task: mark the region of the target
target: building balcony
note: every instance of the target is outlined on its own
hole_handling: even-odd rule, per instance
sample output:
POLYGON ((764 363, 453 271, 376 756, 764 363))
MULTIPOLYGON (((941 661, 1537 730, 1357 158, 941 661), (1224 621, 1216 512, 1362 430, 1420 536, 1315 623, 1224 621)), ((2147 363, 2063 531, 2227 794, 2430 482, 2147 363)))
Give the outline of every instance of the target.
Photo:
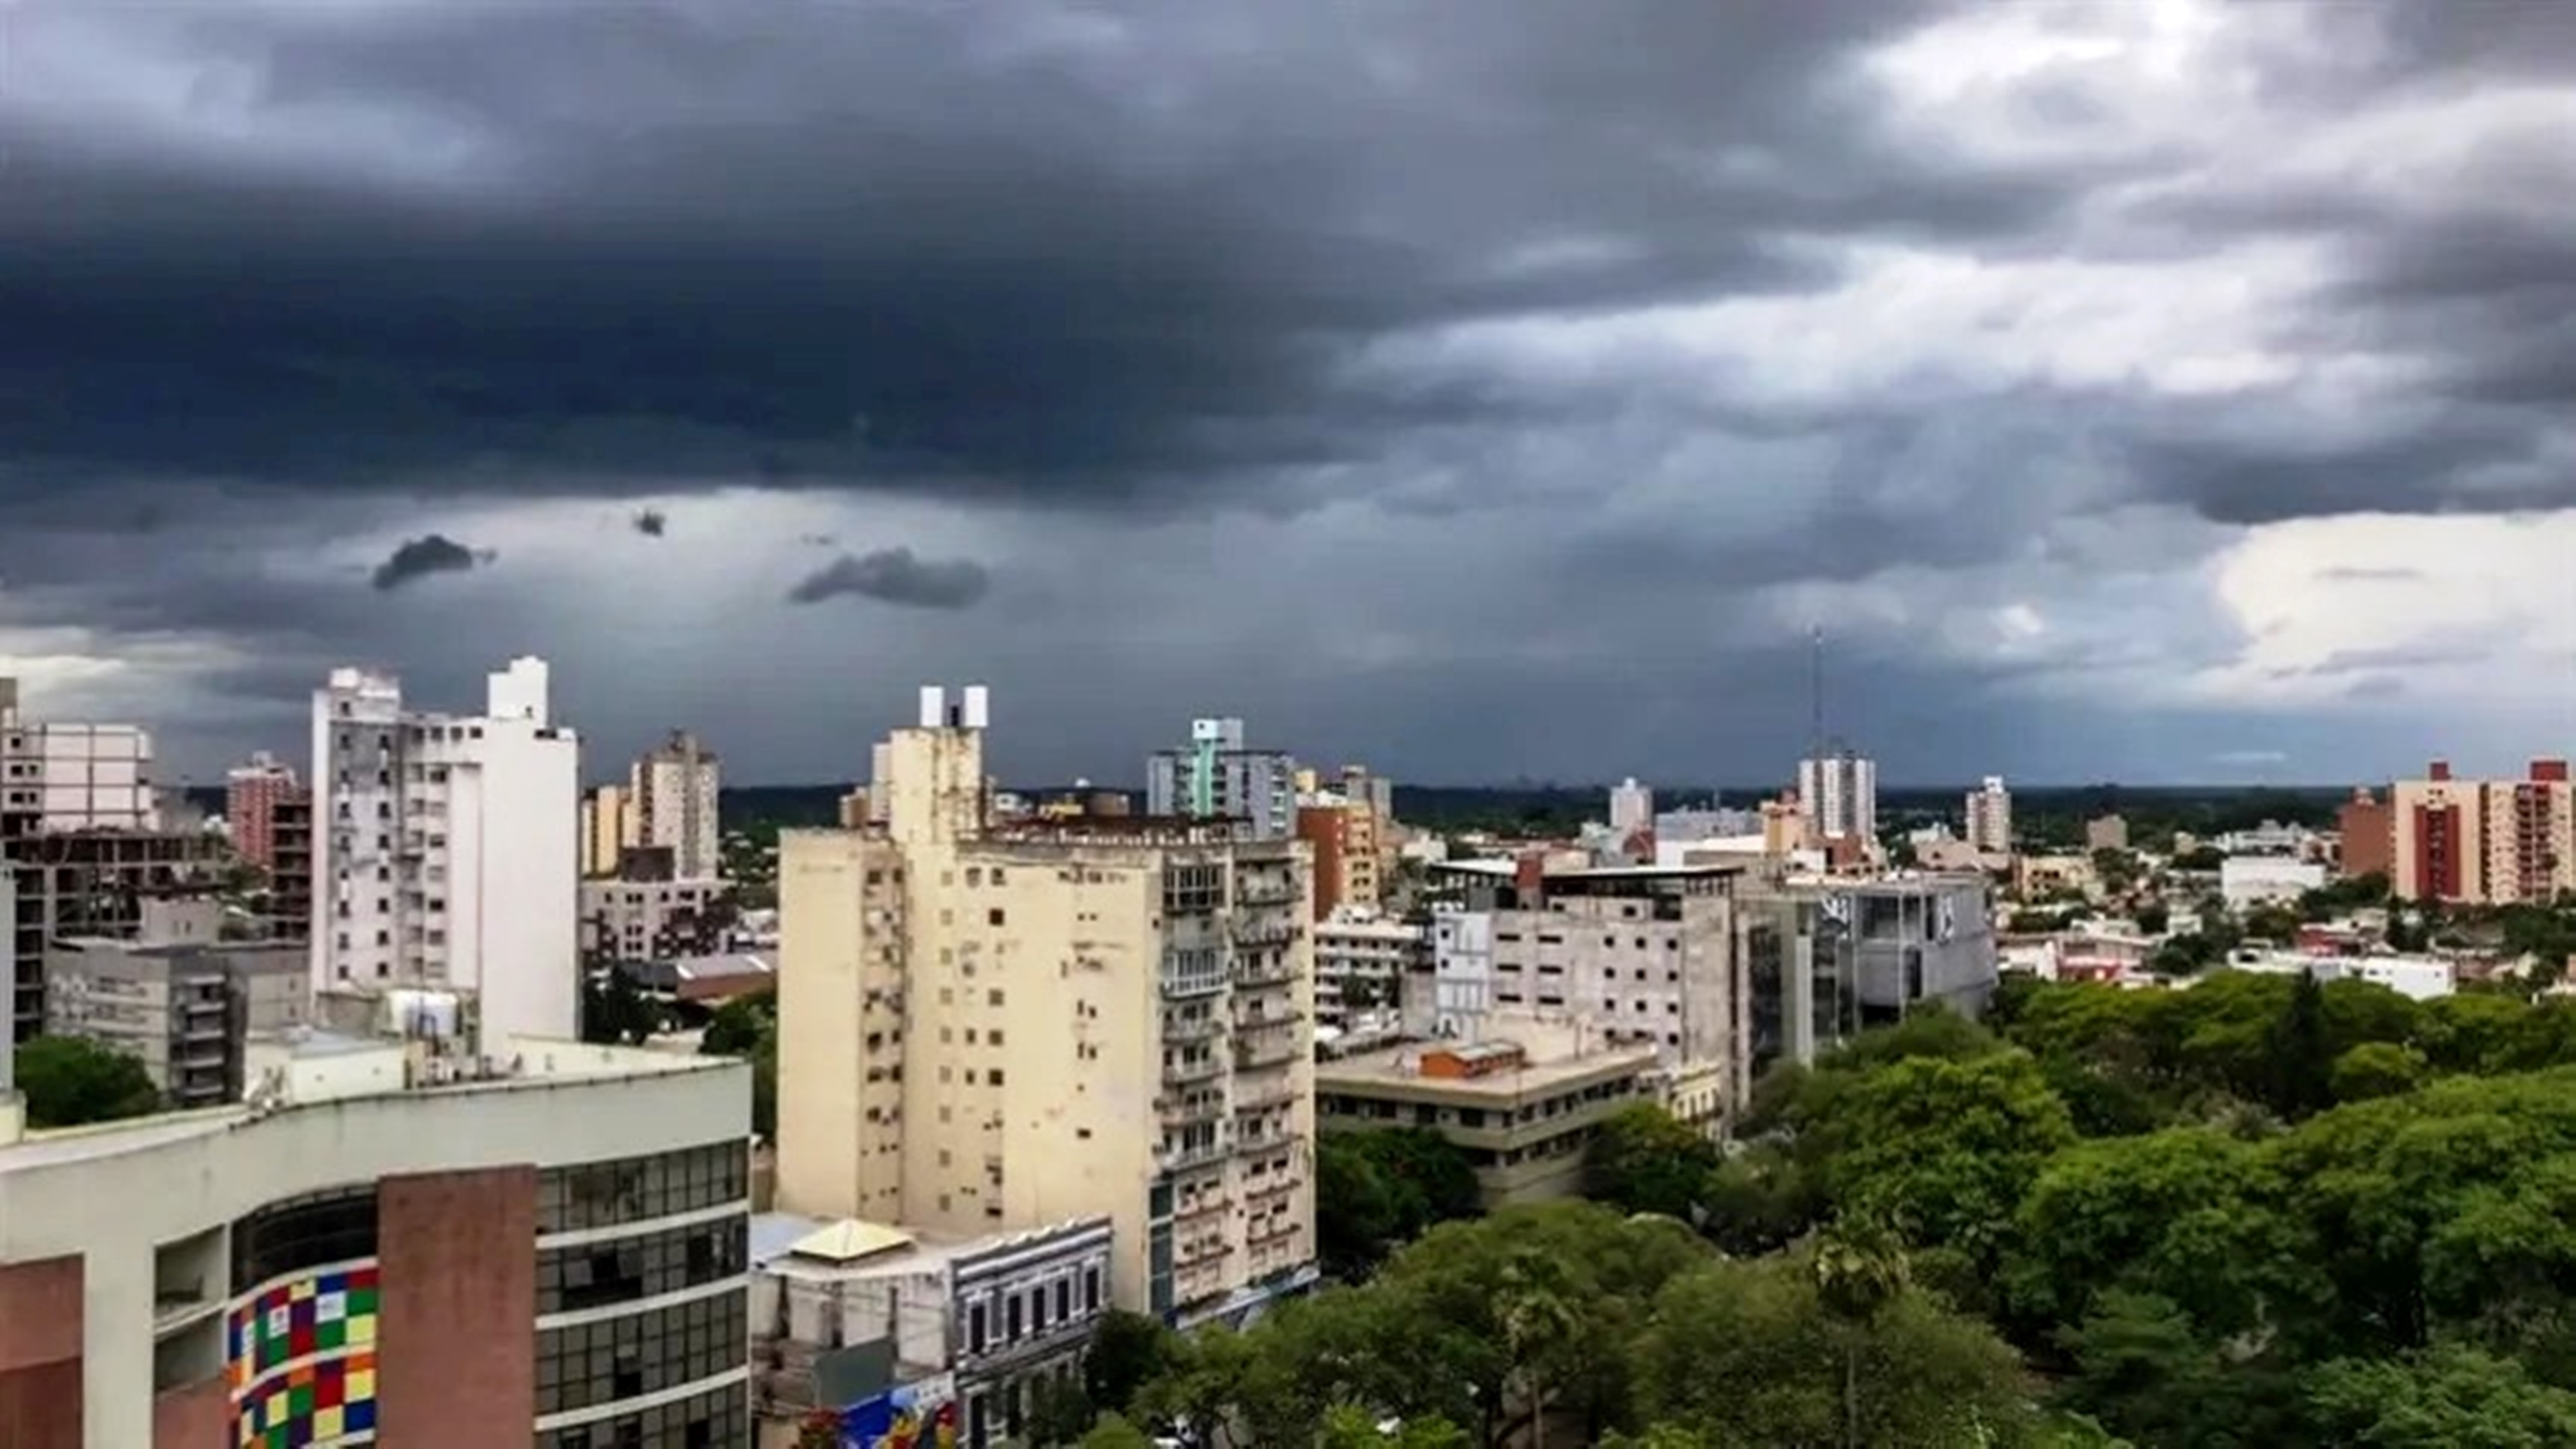
POLYGON ((1293 944, 1303 933, 1303 926, 1289 923, 1266 923, 1258 925, 1236 927, 1231 937, 1238 947, 1255 949, 1280 948, 1293 944))
POLYGON ((1237 1070, 1255 1070, 1289 1065, 1300 1058, 1299 1046, 1292 1032, 1281 1031, 1248 1038, 1234 1044, 1234 1059, 1237 1070))
POLYGON ((1278 909, 1302 904, 1301 893, 1293 886, 1256 885, 1239 888, 1234 898, 1234 903, 1238 909, 1278 909))
POLYGON ((1266 962, 1238 961, 1231 971, 1231 980, 1237 989, 1256 989, 1288 986, 1294 982, 1297 973, 1293 962, 1284 958, 1266 962))
POLYGON ((1290 1106, 1298 1100, 1301 1093, 1294 1078, 1269 1079, 1257 1087, 1238 1088, 1234 1094, 1233 1107, 1239 1113, 1255 1113, 1290 1106))
POLYGON ((1224 1021, 1219 1017, 1212 1014, 1204 1017, 1189 1018, 1165 1016, 1162 1026, 1162 1040, 1168 1045, 1187 1045, 1211 1041, 1224 1030, 1224 1021))
POLYGON ((1205 1058, 1164 1063, 1161 1079, 1166 1087, 1177 1087, 1213 1080, 1228 1073, 1231 1069, 1227 1060, 1222 1056, 1212 1053, 1205 1058))
POLYGON ((1226 977, 1222 973, 1188 976, 1163 976, 1159 986, 1165 1000, 1185 1000, 1213 995, 1226 985, 1226 977))
POLYGON ((1232 1144, 1220 1139, 1213 1141, 1164 1149, 1158 1156, 1159 1165, 1165 1173, 1175 1174, 1198 1170, 1222 1164, 1231 1156, 1234 1150, 1232 1144))
POLYGON ((1158 1119, 1165 1128, 1174 1128, 1187 1123, 1215 1120, 1225 1115, 1228 1103, 1222 1095, 1211 1093, 1194 1093, 1189 1095, 1163 1098, 1158 1103, 1158 1119))

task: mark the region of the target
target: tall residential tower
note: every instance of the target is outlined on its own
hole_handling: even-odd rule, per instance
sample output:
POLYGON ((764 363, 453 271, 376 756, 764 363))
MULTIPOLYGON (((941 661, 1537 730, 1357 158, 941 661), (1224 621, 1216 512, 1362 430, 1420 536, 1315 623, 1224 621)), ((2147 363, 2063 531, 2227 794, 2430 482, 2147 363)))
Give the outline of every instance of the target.
POLYGON ((975 1234, 1104 1216, 1115 1228, 1110 1293, 1117 1305, 1187 1323, 1232 1314, 1313 1279, 1312 990, 1305 847, 1293 838, 1257 839, 1246 822, 1145 816, 991 820, 983 755, 986 693, 971 686, 959 702, 926 688, 918 726, 892 733, 867 792, 883 822, 784 835, 780 863, 780 1207, 975 1234))
POLYGON ((407 709, 396 677, 354 669, 336 669, 313 703, 312 981, 317 994, 378 998, 404 990, 446 991, 470 998, 482 1038, 578 1035, 577 822, 578 740, 550 719, 548 665, 525 656, 489 676, 485 713, 458 717, 407 709))

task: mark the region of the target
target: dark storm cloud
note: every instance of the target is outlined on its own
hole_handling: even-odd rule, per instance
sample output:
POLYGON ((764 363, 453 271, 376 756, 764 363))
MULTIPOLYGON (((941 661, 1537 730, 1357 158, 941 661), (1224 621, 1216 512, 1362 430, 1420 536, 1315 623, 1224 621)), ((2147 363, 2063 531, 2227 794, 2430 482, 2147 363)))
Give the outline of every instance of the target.
POLYGON ((971 559, 929 560, 920 558, 907 546, 856 555, 844 554, 792 585, 785 598, 793 604, 811 604, 842 596, 857 596, 895 605, 950 610, 969 608, 987 595, 991 581, 987 568, 971 559))
POLYGON ((371 586, 378 591, 390 591, 435 574, 470 571, 488 559, 488 555, 481 554, 440 534, 435 533, 408 540, 399 545, 370 575, 371 586))
POLYGON ((1921 15, 1921 5, 1783 4, 1729 10, 1525 0, 1506 18, 1485 7, 1339 7, 1332 25, 1301 8, 1151 4, 1077 15, 1040 6, 414 5, 357 17, 299 7, 32 8, 19 45, 69 44, 73 23, 130 28, 189 51, 267 136, 218 161, 41 111, 19 125, 0 240, 0 396, 0 444, 40 478, 219 474, 317 487, 405 486, 432 474, 448 489, 617 488, 682 475, 1120 501, 1272 467, 1368 458, 1389 432, 1478 417, 1488 398, 1341 387, 1336 364, 1366 338, 1446 320, 1804 283, 1820 272, 1788 239, 1812 234, 1977 235, 2032 225, 2069 194, 2054 178, 1948 169, 1866 126, 1841 67, 1857 48, 1921 15), (411 151, 319 161, 302 128, 385 129, 411 151))
MULTIPOLYGON (((1920 621, 2003 606, 2029 578, 2064 580, 2051 620, 2101 608, 2121 570, 2180 569, 2249 524, 2367 509, 2459 513, 2575 500, 2576 219, 2546 207, 2549 147, 2482 141, 2436 167, 2371 156, 2276 179, 2255 162, 2395 96, 2472 95, 2496 77, 2561 84, 2572 68, 2564 6, 2453 25, 2411 4, 2318 6, 2311 46, 2242 67, 2280 110, 2282 140, 2214 137, 2116 64, 2080 64, 2014 98, 2022 132, 1981 160, 1973 127, 1893 112, 1857 67, 1874 46, 1972 5, 1853 0, 1694 5, 1658 0, 1112 4, 641 0, 617 4, 7 1, 13 67, 0 109, 0 556, 10 624, 76 619, 117 639, 193 630, 243 656, 213 687, 299 697, 318 669, 355 658, 420 670, 431 693, 471 699, 488 638, 555 654, 568 675, 615 646, 527 538, 555 499, 586 526, 660 536, 672 500, 706 488, 873 490, 1006 505, 934 534, 814 497, 777 502, 783 563, 714 510, 663 563, 705 594, 654 596, 708 652, 673 688, 747 700, 778 684, 697 677, 731 665, 729 589, 842 593, 949 611, 892 621, 947 652, 1027 635, 1023 676, 1063 671, 1105 631, 1152 635, 1173 609, 1108 616, 1103 577, 1203 560, 1179 531, 1035 600, 1024 506, 1116 512, 1035 526, 1155 529, 1294 514, 1299 532, 1174 606, 1221 637, 1341 593, 1383 603, 1402 680, 1311 668, 1243 706, 1286 737, 1325 738, 1426 776, 1548 771, 1598 738, 1646 764, 1692 757, 1696 700, 1744 700, 1735 743, 1794 746, 1803 702, 1744 681, 1801 677, 1741 637, 1771 628, 1759 590, 1906 571, 1879 676, 1902 705, 1854 722, 1915 779, 1994 746, 2071 771, 2207 754, 2166 719, 2009 733, 2005 691, 2091 665, 2148 675, 2236 643, 2183 599, 2138 612, 2134 657, 2068 635, 1962 663, 1925 644, 1920 621), (511 545, 511 570, 372 610, 344 607, 391 526, 427 519, 511 545), (2051 267, 2110 261, 2114 322, 2192 286, 2240 290, 2271 336, 2107 328, 2051 267), (1955 262, 1988 311, 1945 332, 1943 308, 1822 297, 1926 255, 1955 262), (2165 352, 2206 344, 2223 372, 2241 347, 2276 385, 2168 386, 2165 352), (973 560, 841 552, 868 537, 938 537, 1015 569, 1001 598, 973 560), (1335 544, 1424 526, 1437 545, 1372 563, 1375 592, 1335 544), (1748 340, 1706 311, 1763 298, 1816 300, 1748 340), (2322 260, 2229 275, 2225 248, 2286 237, 2322 260), (1462 663, 1478 641, 1526 628, 1562 655, 1462 663), (1509 568, 1493 591, 1429 554, 1509 568)), ((1139 709, 1185 720, 1239 643, 1122 654, 1139 709)), ((703 707, 629 680, 580 697, 598 725, 703 707)), ((763 613, 778 633, 863 631, 883 610, 763 613)), ((769 720, 829 717, 800 707, 737 721, 753 759, 791 757, 769 720)), ((1928 58, 1944 76, 1995 68, 1962 53, 1928 58)), ((1275 653, 1336 654, 1282 625, 1275 653)))

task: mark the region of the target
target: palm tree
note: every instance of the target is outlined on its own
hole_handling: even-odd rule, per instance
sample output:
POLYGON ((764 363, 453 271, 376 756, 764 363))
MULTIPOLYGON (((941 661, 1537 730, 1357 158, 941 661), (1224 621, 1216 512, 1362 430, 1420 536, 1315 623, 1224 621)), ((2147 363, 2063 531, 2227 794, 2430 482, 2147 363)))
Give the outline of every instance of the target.
POLYGON ((1538 1364, 1579 1331, 1579 1315, 1570 1298, 1572 1284, 1562 1262, 1533 1248, 1514 1252, 1503 1267, 1498 1306, 1510 1370, 1506 1381, 1517 1379, 1521 1395, 1529 1407, 1533 1449, 1544 1449, 1544 1422, 1548 1393, 1538 1364))
POLYGON ((1861 1441, 1858 1384, 1858 1363, 1865 1330, 1885 1307, 1905 1291, 1908 1270, 1899 1240, 1882 1222, 1867 1218, 1839 1218, 1819 1235, 1812 1264, 1819 1300, 1826 1313, 1845 1327, 1844 1415, 1846 1444, 1857 1449, 1861 1441))

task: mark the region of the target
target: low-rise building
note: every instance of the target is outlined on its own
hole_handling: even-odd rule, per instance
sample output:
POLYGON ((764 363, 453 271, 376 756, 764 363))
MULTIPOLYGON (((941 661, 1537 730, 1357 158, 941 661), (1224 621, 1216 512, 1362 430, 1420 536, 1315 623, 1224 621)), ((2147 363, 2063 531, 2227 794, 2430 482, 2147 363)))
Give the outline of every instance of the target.
POLYGON ((2219 891, 2230 908, 2239 910, 2256 905, 2294 901, 2304 893, 2324 887, 2329 869, 2322 863, 2277 855, 2232 855, 2221 862, 2219 891))
POLYGON ((1316 1019, 1318 1026, 1347 1031, 1361 1015, 1399 1007, 1405 980, 1416 971, 1428 972, 1432 962, 1429 922, 1394 918, 1373 910, 1343 908, 1314 925, 1316 1019))
POLYGON ((66 936, 50 943, 45 954, 47 1034, 93 1040, 139 1059, 156 1088, 176 1107, 213 1106, 239 1100, 245 1087, 245 1038, 304 1025, 310 1010, 306 955, 299 943, 229 942, 218 939, 219 910, 211 901, 147 902, 144 932, 135 940, 66 936))
POLYGON ((1021 1232, 959 1238, 854 1220, 823 1222, 783 1213, 756 1218, 751 1312, 756 1406, 761 1449, 794 1449, 802 1424, 819 1409, 834 1414, 848 1443, 877 1444, 909 1427, 925 1442, 951 1442, 972 1449, 1019 1439, 1048 1386, 1079 1378, 1083 1353, 1109 1305, 1112 1226, 1106 1218, 1088 1218, 1021 1232))
POLYGON ((746 1258, 749 1067, 739 1062, 521 1038, 497 1043, 497 1057, 448 1057, 421 1043, 304 1037, 254 1044, 251 1103, 63 1131, 27 1133, 15 1099, 0 1101, 0 1437, 16 1449, 140 1449, 144 1445, 295 1444, 650 1446, 740 1445, 749 1437, 746 1258))
POLYGON ((1512 1024, 1516 1039, 1408 1044, 1323 1062, 1316 1071, 1318 1129, 1326 1132, 1406 1127, 1426 1127, 1459 1147, 1473 1167, 1487 1208, 1575 1196, 1581 1192, 1586 1152, 1602 1121, 1632 1102, 1658 1100, 1659 1062, 1652 1047, 1610 1045, 1579 1024, 1548 1025, 1534 1020, 1512 1024))

